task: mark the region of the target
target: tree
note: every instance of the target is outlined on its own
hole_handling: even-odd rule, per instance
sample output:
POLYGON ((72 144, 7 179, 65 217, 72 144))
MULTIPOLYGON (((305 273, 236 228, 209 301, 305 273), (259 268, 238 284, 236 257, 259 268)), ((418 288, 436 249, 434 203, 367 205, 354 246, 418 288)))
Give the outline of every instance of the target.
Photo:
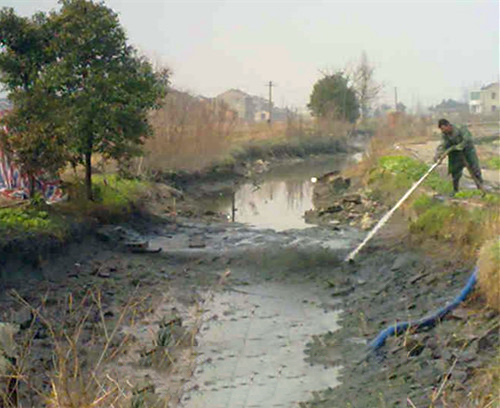
POLYGON ((368 116, 374 102, 379 94, 382 87, 373 80, 374 67, 369 63, 367 55, 363 50, 359 63, 353 72, 352 77, 356 93, 360 107, 361 119, 364 119, 368 116))
POLYGON ((150 63, 139 56, 134 48, 127 45, 124 31, 120 25, 116 13, 102 4, 87 0, 61 0, 62 7, 59 13, 53 13, 49 18, 51 31, 58 34, 54 39, 52 45, 57 62, 48 65, 44 74, 48 88, 55 89, 69 111, 68 124, 68 146, 73 157, 85 166, 85 181, 87 197, 92 200, 92 155, 97 152, 108 158, 120 159, 140 153, 138 147, 150 132, 147 116, 149 110, 158 106, 157 102, 164 94, 168 80, 168 72, 159 75, 154 72, 150 63))
POLYGON ((40 75, 42 67, 53 57, 49 51, 48 45, 51 40, 52 36, 47 27, 45 14, 40 13, 36 14, 31 18, 20 17, 15 14, 13 8, 3 8, 0 12, 0 80, 9 92, 22 91, 29 91, 35 84, 40 75))
POLYGON ((396 111, 399 112, 406 113, 407 108, 406 105, 401 102, 398 102, 396 106, 396 111))
POLYGON ((42 67, 52 60, 48 46, 52 37, 46 24, 46 17, 42 14, 37 14, 31 18, 17 17, 13 10, 8 8, 0 10, 0 80, 9 92, 9 98, 14 104, 14 109, 2 119, 2 124, 7 126, 9 132, 1 131, 2 148, 11 152, 14 160, 28 176, 30 183, 30 196, 33 197, 35 176, 43 169, 49 171, 58 171, 66 162, 64 147, 65 143, 64 136, 60 131, 58 124, 62 111, 55 94, 44 89, 39 85, 42 67))
POLYGON ((321 117, 336 117, 354 123, 359 116, 359 103, 354 89, 350 84, 348 78, 340 71, 331 75, 325 75, 319 80, 315 84, 313 88, 308 106, 314 116, 321 117))
POLYGON ((150 132, 147 116, 150 109, 157 107, 157 103, 164 94, 168 83, 169 71, 154 72, 150 63, 138 55, 137 51, 126 43, 126 37, 115 13, 103 4, 89 0, 61 0, 62 9, 49 15, 37 14, 31 18, 17 17, 12 9, 3 9, 0 14, 0 81, 4 83, 14 104, 14 109, 9 119, 13 132, 3 139, 15 151, 18 159, 24 167, 33 171, 36 166, 46 167, 64 160, 84 164, 87 197, 92 200, 92 156, 95 152, 118 160, 139 154, 142 141, 150 132), (62 135, 66 135, 64 142, 66 155, 51 149, 62 141, 62 135), (45 158, 50 158, 49 151, 53 154, 53 163, 46 163, 45 158), (58 143, 52 144, 56 136, 58 143))
POLYGON ((62 130, 61 121, 63 117, 59 101, 55 97, 38 90, 34 90, 30 92, 19 92, 14 99, 14 109, 2 118, 2 123, 7 126, 8 132, 2 131, 0 135, 0 141, 4 149, 12 154, 14 161, 19 164, 23 172, 29 177, 29 195, 33 198, 35 190, 35 177, 43 170, 49 173, 56 173, 67 163, 68 157, 66 149, 66 136, 62 130))

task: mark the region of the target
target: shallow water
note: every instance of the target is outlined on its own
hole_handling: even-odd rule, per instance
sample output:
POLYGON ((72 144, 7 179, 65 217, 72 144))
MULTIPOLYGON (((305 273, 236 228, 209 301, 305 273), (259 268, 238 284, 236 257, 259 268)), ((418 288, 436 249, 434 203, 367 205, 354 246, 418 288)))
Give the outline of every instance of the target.
POLYGON ((194 376, 187 386, 181 406, 185 408, 249 408, 294 407, 311 396, 311 392, 338 385, 338 368, 326 368, 317 365, 312 366, 304 360, 304 347, 313 335, 335 330, 337 326, 338 312, 324 309, 324 304, 332 299, 323 299, 324 292, 310 284, 289 284, 282 282, 244 286, 235 290, 216 294, 205 303, 205 320, 198 337, 198 353, 197 369, 194 376))
POLYGON ((232 204, 230 200, 234 200, 236 211, 234 215, 234 221, 258 228, 269 228, 279 231, 290 229, 303 229, 313 226, 306 223, 303 216, 306 211, 313 208, 313 191, 314 185, 311 181, 311 177, 318 177, 326 173, 342 169, 348 160, 345 156, 338 155, 324 158, 304 161, 280 166, 265 174, 262 179, 240 185, 235 190, 234 197, 228 196, 221 199, 218 210, 227 214, 228 218, 232 218, 232 204))

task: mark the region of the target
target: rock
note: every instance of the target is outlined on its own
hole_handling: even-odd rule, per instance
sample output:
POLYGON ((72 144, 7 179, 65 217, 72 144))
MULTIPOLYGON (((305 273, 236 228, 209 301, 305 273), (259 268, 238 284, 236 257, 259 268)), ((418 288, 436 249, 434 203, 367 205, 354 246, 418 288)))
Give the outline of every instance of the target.
POLYGON ((459 320, 467 320, 468 318, 468 312, 466 308, 458 308, 451 311, 448 317, 451 318, 453 318, 459 320))
POLYGON ((358 205, 362 203, 362 199, 361 195, 356 193, 351 193, 353 194, 346 194, 342 197, 342 201, 345 203, 352 203, 358 205))
POLYGON ((491 329, 477 341, 477 350, 478 352, 491 349, 497 345, 498 345, 499 339, 499 332, 500 326, 497 325, 491 329))
POLYGON ((368 213, 365 213, 362 218, 361 221, 360 225, 361 229, 366 230, 371 229, 375 222, 368 213))
POLYGON ((260 159, 256 161, 253 166, 253 171, 258 174, 262 173, 268 170, 268 167, 269 163, 260 159))
POLYGON ((13 358, 17 357, 17 345, 14 339, 14 337, 17 333, 19 329, 17 325, 9 323, 0 322, 0 355, 2 355, 9 358, 13 358))
POLYGON ((328 207, 325 209, 321 209, 318 213, 319 216, 326 214, 341 212, 343 209, 343 207, 339 205, 333 205, 329 207, 328 207))
POLYGON ((108 269, 108 271, 104 270, 100 270, 97 272, 97 276, 104 278, 109 278, 111 275, 109 271, 108 269))
POLYGON ((354 287, 352 285, 351 287, 343 288, 338 289, 331 293, 333 294, 330 294, 334 297, 339 296, 344 296, 350 293, 354 290, 354 287))
POLYGON ((328 181, 330 187, 334 192, 339 193, 346 190, 350 187, 350 179, 348 178, 344 178, 340 176, 338 176, 328 181))
POLYGON ((21 330, 23 330, 29 327, 33 319, 33 315, 31 310, 29 307, 25 306, 26 307, 23 307, 19 310, 13 313, 12 318, 12 322, 18 324, 21 330))
POLYGON ((205 248, 206 246, 206 244, 203 237, 201 236, 194 236, 189 239, 189 248, 205 248))
POLYGON ((408 257, 404 254, 397 256, 391 267, 391 271, 396 271, 404 269, 407 265, 408 265, 409 261, 408 257))

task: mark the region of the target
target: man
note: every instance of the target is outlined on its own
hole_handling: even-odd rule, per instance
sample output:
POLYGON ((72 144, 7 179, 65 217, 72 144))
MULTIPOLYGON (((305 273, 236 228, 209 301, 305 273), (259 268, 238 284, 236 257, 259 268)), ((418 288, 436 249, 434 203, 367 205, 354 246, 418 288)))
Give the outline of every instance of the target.
POLYGON ((448 172, 452 175, 453 187, 452 197, 459 191, 459 182, 463 172, 463 168, 467 167, 469 172, 475 183, 478 189, 482 191, 483 195, 485 194, 479 161, 474 145, 472 136, 466 126, 462 126, 458 127, 451 124, 447 119, 439 119, 438 126, 442 133, 442 142, 438 147, 433 161, 437 161, 449 148, 448 157, 448 172))

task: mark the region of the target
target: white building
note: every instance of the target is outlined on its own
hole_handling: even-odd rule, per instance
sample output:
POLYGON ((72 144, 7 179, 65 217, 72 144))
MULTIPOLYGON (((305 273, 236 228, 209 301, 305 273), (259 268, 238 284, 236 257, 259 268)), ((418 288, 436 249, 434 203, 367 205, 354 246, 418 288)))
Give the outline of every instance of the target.
POLYGON ((495 82, 497 83, 492 83, 483 87, 479 90, 477 90, 470 92, 469 108, 471 113, 480 114, 489 114, 493 112, 500 112, 500 82, 495 82))

